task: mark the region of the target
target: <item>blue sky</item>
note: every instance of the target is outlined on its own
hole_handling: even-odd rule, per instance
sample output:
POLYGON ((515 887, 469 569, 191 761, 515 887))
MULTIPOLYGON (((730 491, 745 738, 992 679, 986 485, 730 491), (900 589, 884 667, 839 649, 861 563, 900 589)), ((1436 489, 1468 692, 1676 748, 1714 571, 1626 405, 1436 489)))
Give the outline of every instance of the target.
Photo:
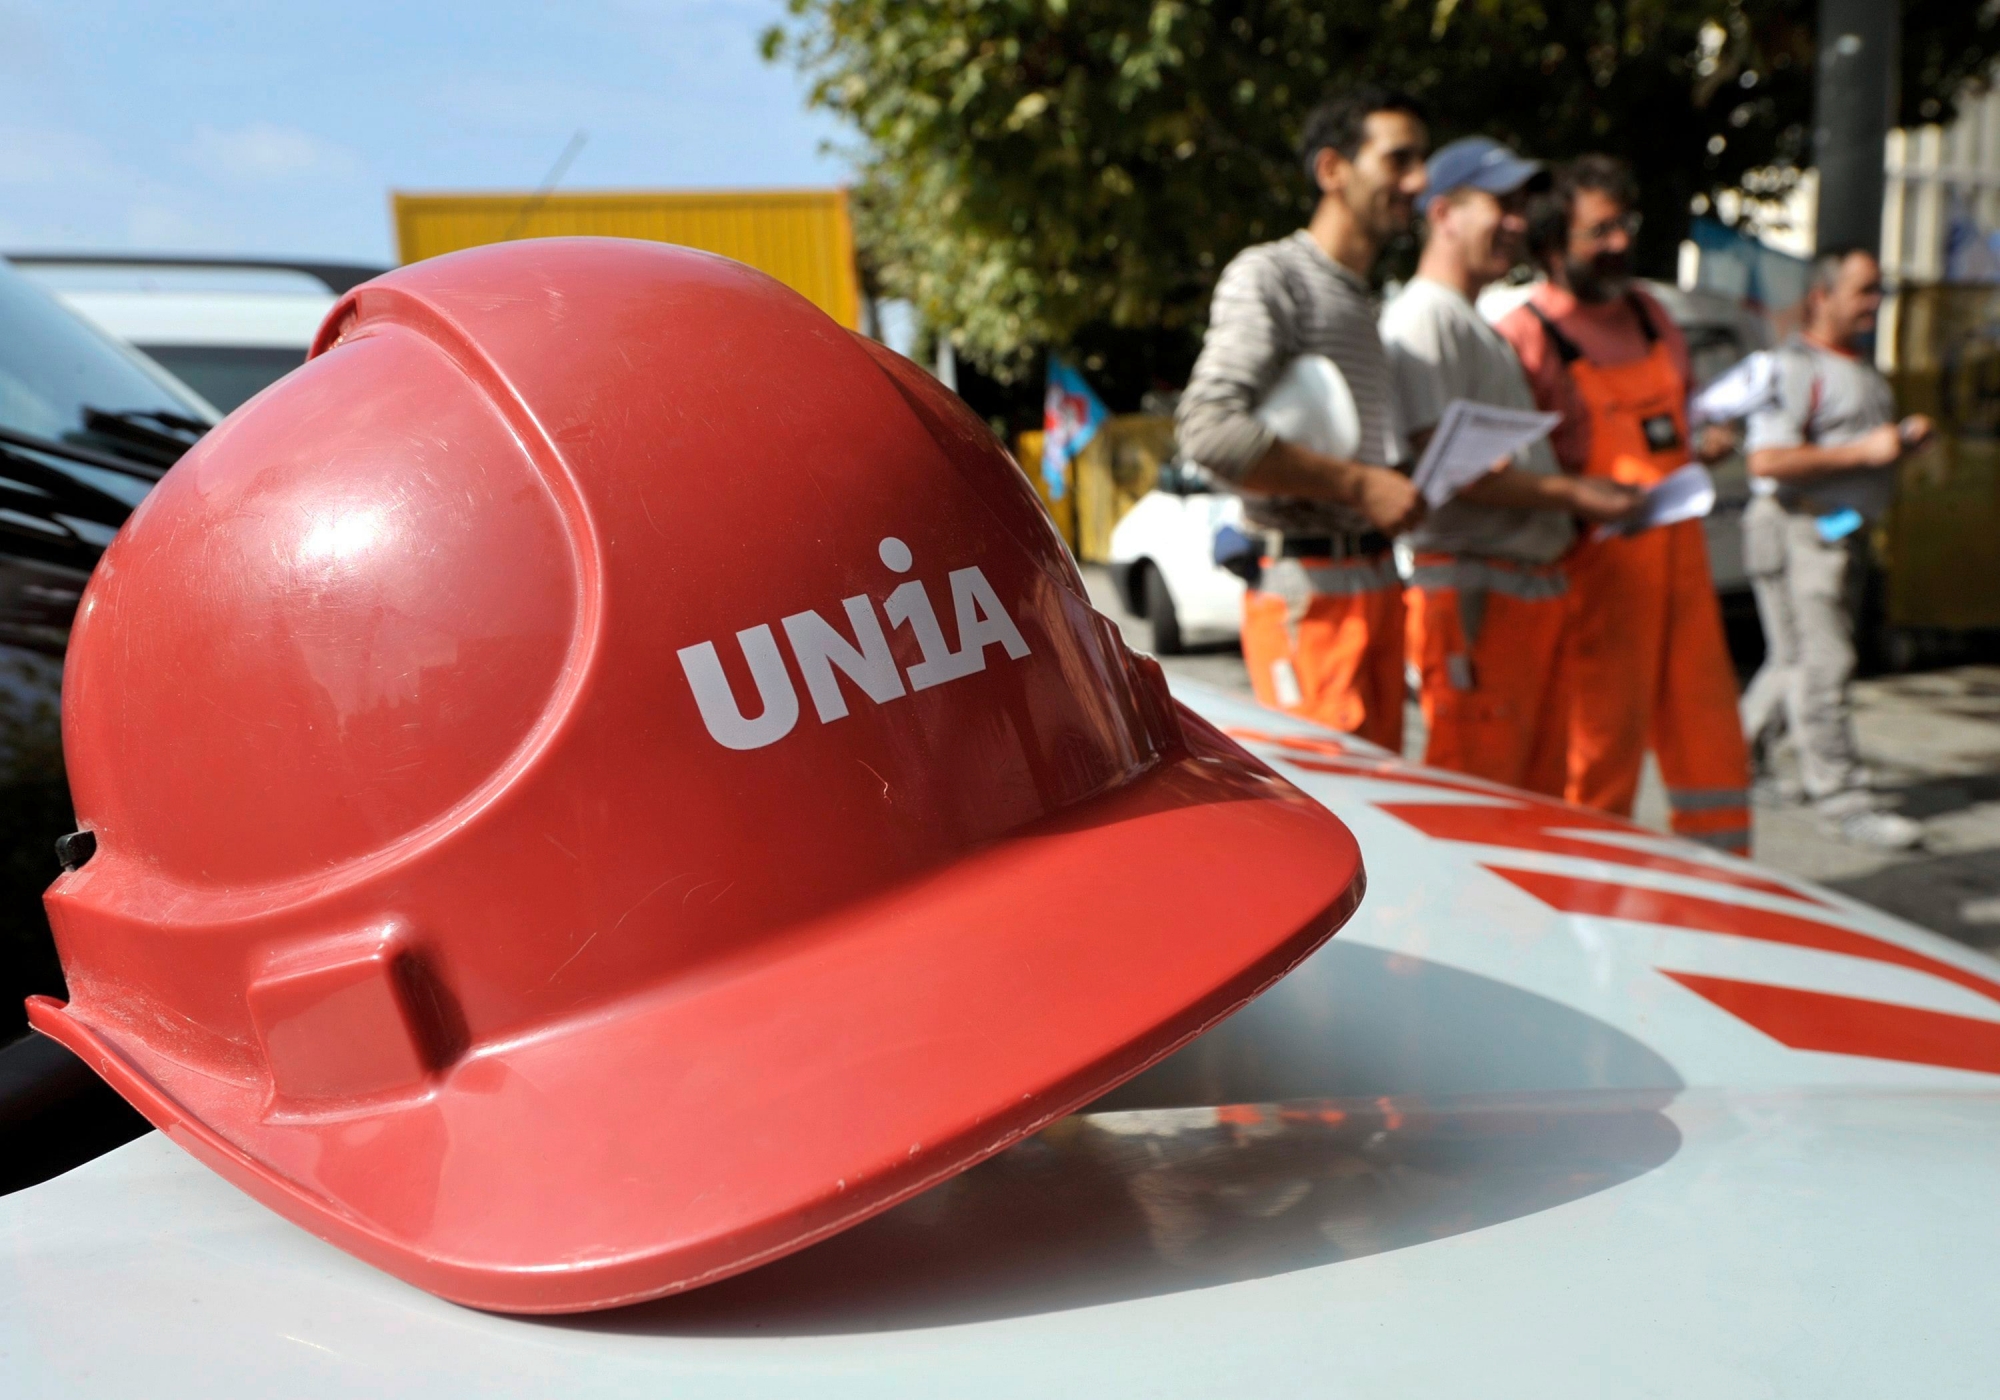
POLYGON ((451 5, 429 0, 359 0, 339 6, 299 1, 0 0, 0 248, 181 250, 391 260, 390 189, 532 189, 579 128, 589 134, 563 188, 720 188, 840 184, 846 165, 820 148, 844 134, 828 117, 805 112, 798 75, 759 58, 757 35, 782 14, 782 0, 580 0, 558 7, 499 0, 451 5))

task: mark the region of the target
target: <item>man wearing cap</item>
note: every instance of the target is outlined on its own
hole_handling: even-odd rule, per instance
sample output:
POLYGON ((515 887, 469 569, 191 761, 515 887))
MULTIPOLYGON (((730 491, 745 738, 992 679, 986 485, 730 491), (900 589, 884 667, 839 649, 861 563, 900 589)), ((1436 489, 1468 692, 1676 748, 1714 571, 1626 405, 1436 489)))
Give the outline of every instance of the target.
POLYGON ((1799 755, 1804 792, 1824 827, 1852 844, 1899 850, 1918 845, 1924 835, 1918 822, 1887 809, 1871 788, 1856 749, 1846 691, 1855 661, 1850 595, 1866 545, 1866 525, 1881 516, 1892 500, 1898 461, 1928 438, 1932 425, 1920 415, 1897 421, 1894 396, 1885 379, 1859 355, 1860 338, 1873 329, 1882 299, 1881 266, 1867 249, 1824 250, 1813 262, 1803 330, 1771 354, 1777 372, 1770 399, 1750 416, 1746 446, 1753 498, 1744 520, 1745 555, 1767 644, 1767 659, 1743 697, 1742 715, 1752 747, 1789 727, 1799 755))
MULTIPOLYGON (((1737 694, 1699 519, 1630 534, 1583 539, 1567 558, 1571 597, 1563 656, 1571 700, 1565 798, 1574 804, 1630 816, 1647 748, 1657 754, 1676 834, 1742 855, 1749 851, 1748 758, 1737 713, 1737 694)), ((1529 243, 1548 280, 1496 327, 1518 353, 1539 407, 1563 415, 1550 441, 1564 471, 1649 489, 1689 461, 1728 450, 1696 452, 1688 433, 1689 358, 1685 339, 1659 304, 1633 283, 1629 258, 1638 227, 1636 183, 1623 161, 1588 154, 1561 168, 1549 193, 1530 202, 1529 243)))
POLYGON ((1245 596, 1244 661, 1259 699, 1397 750, 1401 748, 1404 700, 1402 591, 1389 540, 1421 516, 1421 498, 1397 466, 1405 456, 1392 411, 1389 367, 1379 337, 1368 275, 1384 243, 1408 226, 1424 182, 1425 122, 1411 98, 1368 86, 1323 103, 1308 116, 1300 151, 1321 198, 1308 225, 1285 239, 1248 248, 1233 258, 1217 284, 1207 336, 1176 415, 1182 451, 1244 495, 1246 518, 1266 539, 1261 582, 1245 596), (1360 443, 1349 461, 1278 438, 1254 411, 1290 363, 1303 355, 1327 356, 1351 390, 1360 425, 1360 443))
MULTIPOLYGON (((1416 553, 1408 607, 1408 653, 1420 673, 1427 763, 1560 797, 1565 781, 1567 706, 1556 665, 1566 612, 1567 580, 1559 561, 1574 540, 1573 515, 1589 521, 1614 521, 1631 513, 1639 493, 1609 479, 1562 474, 1546 440, 1535 442, 1427 516, 1409 540, 1416 553)), ((1380 329, 1391 363, 1400 418, 1415 440, 1428 436, 1455 398, 1533 412, 1536 403, 1514 351, 1473 308, 1480 289, 1509 271, 1524 255, 1527 195, 1548 180, 1540 165, 1485 137, 1454 141, 1432 155, 1422 202, 1426 240, 1416 276, 1385 309, 1380 329)))

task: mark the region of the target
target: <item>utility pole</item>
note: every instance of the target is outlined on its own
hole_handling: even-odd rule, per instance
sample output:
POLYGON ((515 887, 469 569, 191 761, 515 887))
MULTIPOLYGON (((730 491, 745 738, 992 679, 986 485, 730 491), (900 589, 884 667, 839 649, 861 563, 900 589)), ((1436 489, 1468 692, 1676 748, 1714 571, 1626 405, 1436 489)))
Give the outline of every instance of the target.
POLYGON ((1814 155, 1819 177, 1815 245, 1821 249, 1851 245, 1879 253, 1885 184, 1884 149, 1896 106, 1900 40, 1900 0, 1819 0, 1814 155))

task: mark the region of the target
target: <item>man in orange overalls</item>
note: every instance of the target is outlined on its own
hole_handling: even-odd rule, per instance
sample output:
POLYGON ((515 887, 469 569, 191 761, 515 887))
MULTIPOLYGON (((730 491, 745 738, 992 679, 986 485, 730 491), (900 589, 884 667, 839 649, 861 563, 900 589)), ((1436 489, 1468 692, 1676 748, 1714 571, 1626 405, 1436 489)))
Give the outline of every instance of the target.
MULTIPOLYGON (((1571 614, 1564 658, 1571 704, 1565 797, 1575 804, 1629 816, 1648 746, 1657 753, 1677 834, 1744 855, 1749 849, 1748 759, 1737 711, 1737 694, 1700 521, 1688 521, 1627 536, 1584 539, 1569 557, 1571 614)), ((1551 439, 1563 469, 1646 488, 1694 458, 1686 415, 1690 371, 1685 341, 1659 304, 1633 285, 1629 273, 1637 191, 1627 167, 1606 156, 1585 156, 1562 171, 1531 225, 1531 245, 1549 280, 1497 327, 1516 349, 1540 406, 1565 416, 1551 439)))

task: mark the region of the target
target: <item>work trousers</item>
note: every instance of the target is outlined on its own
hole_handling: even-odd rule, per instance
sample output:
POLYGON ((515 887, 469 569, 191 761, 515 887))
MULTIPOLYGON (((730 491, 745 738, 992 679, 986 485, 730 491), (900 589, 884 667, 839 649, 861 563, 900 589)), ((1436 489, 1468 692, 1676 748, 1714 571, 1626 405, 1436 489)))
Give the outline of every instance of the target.
POLYGON ((1265 558, 1260 586, 1246 593, 1242 645, 1246 669, 1259 702, 1347 732, 1400 755, 1403 740, 1405 688, 1403 662, 1404 624, 1403 588, 1391 554, 1384 553, 1343 560, 1265 558))
POLYGON ((1566 577, 1559 565, 1534 566, 1467 556, 1418 554, 1407 596, 1408 654, 1420 674, 1420 702, 1427 729, 1425 763, 1561 798, 1564 792, 1568 713, 1567 695, 1558 663, 1567 607, 1566 577))
POLYGON ((1744 518, 1745 558, 1766 643, 1766 659, 1742 697, 1740 720, 1752 746, 1788 730, 1796 747, 1806 796, 1818 806, 1850 806, 1869 785, 1853 734, 1847 690, 1854 668, 1854 592, 1862 575, 1856 560, 1865 547, 1860 530, 1832 543, 1821 538, 1813 516, 1788 511, 1768 496, 1752 501, 1744 518))
POLYGON ((1749 846, 1748 759, 1738 716, 1736 691, 1700 521, 1687 521, 1622 537, 1585 541, 1570 560, 1571 608, 1564 652, 1572 714, 1566 797, 1571 803, 1629 817, 1649 741, 1660 762, 1676 834, 1725 850, 1746 854, 1749 846))

